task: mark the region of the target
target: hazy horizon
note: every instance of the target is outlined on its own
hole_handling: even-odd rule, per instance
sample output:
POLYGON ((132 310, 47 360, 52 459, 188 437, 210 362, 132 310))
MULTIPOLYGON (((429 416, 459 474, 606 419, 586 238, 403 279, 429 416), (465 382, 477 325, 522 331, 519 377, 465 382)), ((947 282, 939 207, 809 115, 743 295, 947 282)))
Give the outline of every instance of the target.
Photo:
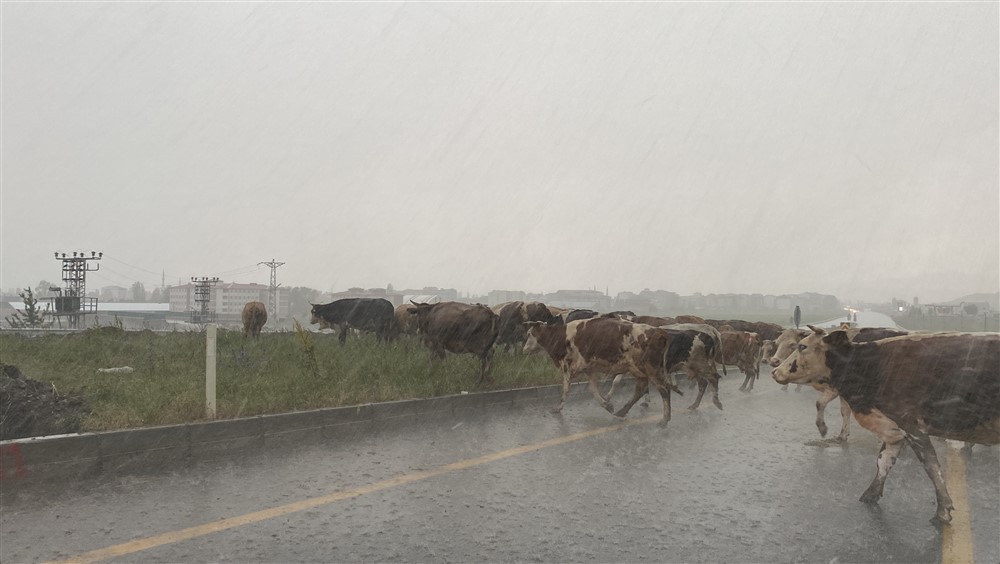
POLYGON ((231 3, 3 3, 2 8, 0 167, 0 289, 60 280, 53 252, 102 251, 101 271, 88 274, 88 288, 142 282, 147 289, 203 276, 267 284, 271 271, 258 262, 279 260, 278 283, 328 291, 359 287, 449 287, 477 295, 503 289, 545 293, 560 289, 667 290, 679 293, 833 294, 842 300, 939 302, 1000 289, 1000 16, 997 3, 231 3))

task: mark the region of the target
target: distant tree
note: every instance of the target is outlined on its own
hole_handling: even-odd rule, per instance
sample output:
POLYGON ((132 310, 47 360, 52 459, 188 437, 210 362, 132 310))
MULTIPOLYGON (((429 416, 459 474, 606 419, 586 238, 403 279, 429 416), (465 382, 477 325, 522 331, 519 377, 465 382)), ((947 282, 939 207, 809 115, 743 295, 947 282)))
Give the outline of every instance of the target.
POLYGON ((57 293, 49 289, 55 287, 60 287, 61 284, 50 282, 46 280, 41 280, 35 287, 34 296, 39 297, 48 297, 56 294, 57 293))
POLYGON ((318 290, 306 287, 294 287, 289 290, 289 311, 292 317, 307 318, 310 314, 312 304, 318 303, 322 292, 318 290))
POLYGON ((145 302, 146 298, 146 295, 143 283, 136 281, 131 287, 132 301, 137 302, 145 302))
POLYGON ((7 322, 11 327, 18 328, 37 328, 50 326, 53 321, 53 316, 38 305, 38 299, 34 295, 31 288, 25 288, 19 295, 24 303, 24 309, 20 311, 16 311, 13 315, 5 318, 7 322))
POLYGON ((150 303, 162 303, 164 300, 164 294, 161 288, 155 288, 152 292, 149 299, 150 303))

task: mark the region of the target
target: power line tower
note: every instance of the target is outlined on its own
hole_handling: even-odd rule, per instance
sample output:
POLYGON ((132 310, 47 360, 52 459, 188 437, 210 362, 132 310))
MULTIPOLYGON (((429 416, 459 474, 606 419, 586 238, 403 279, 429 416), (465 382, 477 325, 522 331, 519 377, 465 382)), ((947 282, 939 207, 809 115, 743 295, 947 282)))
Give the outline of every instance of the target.
POLYGON ((194 285, 194 300, 197 308, 191 311, 191 322, 197 324, 206 324, 215 320, 215 311, 209 309, 212 287, 219 282, 219 277, 210 278, 204 277, 200 278, 192 277, 191 280, 194 285))
POLYGON ((283 262, 276 262, 273 258, 271 262, 261 262, 257 265, 264 265, 270 267, 271 271, 269 290, 269 298, 268 311, 270 315, 274 316, 275 320, 279 319, 276 307, 277 303, 277 289, 279 285, 276 282, 276 269, 286 263, 283 262))
POLYGON ((63 287, 55 289, 61 294, 54 299, 56 315, 69 317, 69 324, 71 328, 78 328, 81 315, 87 313, 96 312, 98 299, 86 297, 86 272, 99 270, 99 264, 95 263, 103 257, 103 253, 92 251, 89 257, 83 252, 73 252, 71 257, 57 251, 54 258, 62 261, 62 273, 63 287), (89 268, 89 261, 95 261, 94 268, 89 268))

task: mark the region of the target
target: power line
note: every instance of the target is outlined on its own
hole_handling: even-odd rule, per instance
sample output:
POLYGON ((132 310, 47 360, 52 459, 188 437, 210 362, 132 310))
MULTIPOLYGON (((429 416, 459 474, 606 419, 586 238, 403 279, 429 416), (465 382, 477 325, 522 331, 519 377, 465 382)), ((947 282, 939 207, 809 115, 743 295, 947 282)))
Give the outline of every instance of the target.
MULTIPOLYGON (((164 271, 156 272, 140 267, 127 263, 119 259, 109 256, 105 255, 105 258, 109 259, 115 262, 136 270, 140 271, 160 277, 165 274, 164 271)), ((166 276, 168 278, 178 278, 175 275, 167 273, 166 276)))

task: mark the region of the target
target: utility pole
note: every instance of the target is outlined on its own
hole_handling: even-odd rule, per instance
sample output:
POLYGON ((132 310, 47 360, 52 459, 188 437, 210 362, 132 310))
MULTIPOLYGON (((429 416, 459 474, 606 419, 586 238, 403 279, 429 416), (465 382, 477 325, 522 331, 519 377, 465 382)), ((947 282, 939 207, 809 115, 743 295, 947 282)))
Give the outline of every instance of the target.
POLYGON ((209 309, 212 287, 220 281, 217 277, 210 278, 204 277, 200 278, 192 277, 191 280, 194 285, 194 300, 199 308, 191 311, 191 322, 197 324, 206 324, 215 320, 215 312, 209 309))
POLYGON ((276 282, 276 269, 286 263, 283 262, 277 262, 273 259, 269 262, 261 262, 257 264, 267 266, 271 269, 269 291, 269 300, 268 309, 269 315, 274 316, 275 321, 279 320, 277 309, 277 289, 279 285, 276 282))
POLYGON ((64 283, 59 296, 55 298, 56 314, 69 316, 70 326, 74 328, 78 328, 81 313, 96 312, 97 306, 97 298, 86 298, 86 272, 99 270, 99 265, 96 261, 101 260, 103 253, 91 251, 91 256, 87 257, 84 252, 73 252, 71 257, 67 257, 66 253, 55 252, 55 258, 62 261, 62 279, 64 283), (95 261, 95 269, 90 269, 87 261, 95 261))

